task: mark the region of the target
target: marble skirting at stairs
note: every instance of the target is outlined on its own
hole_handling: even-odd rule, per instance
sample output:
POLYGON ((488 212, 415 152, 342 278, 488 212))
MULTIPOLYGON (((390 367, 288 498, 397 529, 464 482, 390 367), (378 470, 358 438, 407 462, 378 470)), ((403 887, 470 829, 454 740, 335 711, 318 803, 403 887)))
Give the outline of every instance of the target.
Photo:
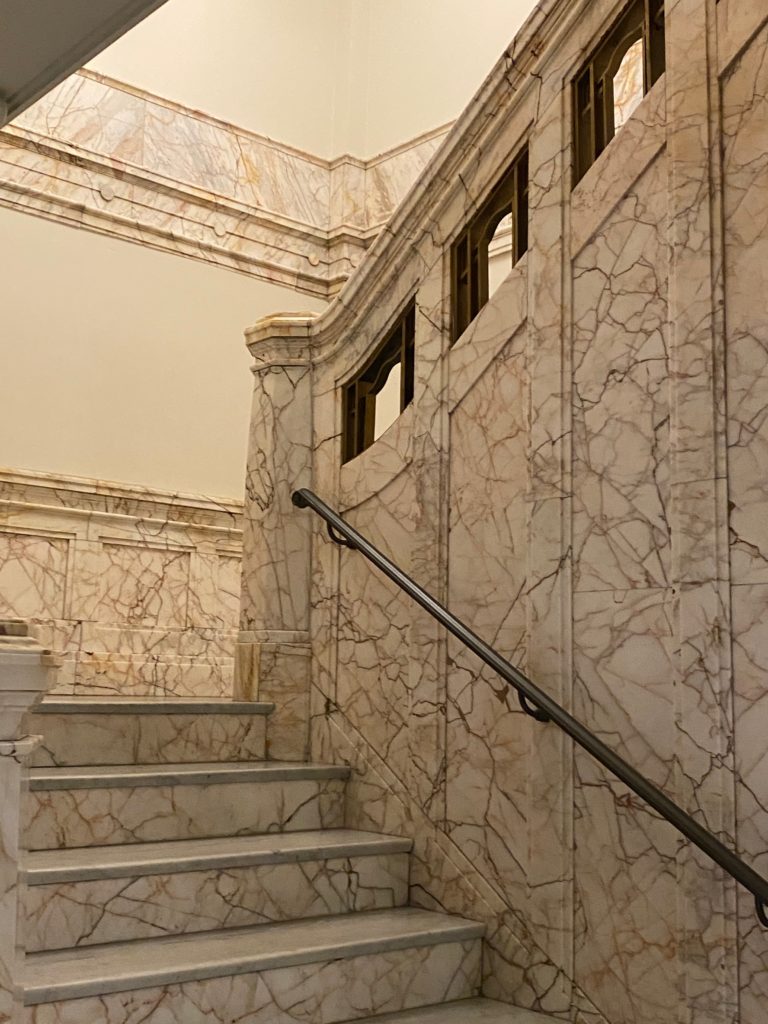
POLYGON ((28 719, 28 730, 45 736, 30 776, 25 812, 27 888, 25 910, 24 1024, 340 1024, 351 1021, 415 1024, 540 1024, 547 1018, 481 998, 484 926, 470 920, 408 906, 409 838, 345 829, 346 766, 266 761, 266 736, 272 705, 217 701, 50 700, 28 719))

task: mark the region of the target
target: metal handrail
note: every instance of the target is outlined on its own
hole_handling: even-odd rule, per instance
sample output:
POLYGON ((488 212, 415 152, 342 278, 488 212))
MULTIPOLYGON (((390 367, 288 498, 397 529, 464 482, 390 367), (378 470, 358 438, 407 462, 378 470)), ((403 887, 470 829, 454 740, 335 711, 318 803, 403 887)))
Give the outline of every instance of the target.
POLYGON ((310 490, 300 489, 292 493, 293 504, 299 508, 310 508, 326 522, 330 538, 336 543, 358 551, 516 690, 523 709, 541 722, 551 721, 611 772, 754 896, 757 916, 763 926, 768 929, 768 882, 718 839, 571 715, 408 576, 310 490))

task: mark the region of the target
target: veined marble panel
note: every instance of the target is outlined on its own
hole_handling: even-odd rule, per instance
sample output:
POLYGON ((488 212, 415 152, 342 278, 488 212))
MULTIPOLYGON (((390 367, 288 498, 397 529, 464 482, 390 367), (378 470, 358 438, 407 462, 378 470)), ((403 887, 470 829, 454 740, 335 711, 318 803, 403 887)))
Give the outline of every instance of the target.
POLYGON ((764 297, 768 292, 768 155, 764 143, 768 126, 768 74, 763 56, 768 45, 768 29, 764 29, 750 48, 738 60, 723 84, 725 275, 727 314, 728 426, 731 550, 733 583, 768 583, 768 518, 765 514, 766 480, 768 473, 768 417, 765 396, 768 385, 768 328, 764 297))
MULTIPOLYGON (((393 768, 407 775, 410 752, 402 744, 407 740, 409 715, 413 712, 407 655, 412 606, 408 598, 353 552, 344 551, 341 556, 339 600, 337 704, 355 721, 366 721, 376 737, 376 744, 393 768)), ((363 505, 347 512, 347 520, 408 570, 414 523, 414 485, 407 475, 402 474, 363 505)))
MULTIPOLYGON (((768 157, 764 143, 768 126, 768 27, 763 26, 729 67, 722 83, 724 186, 726 337, 727 362, 728 474, 730 507, 731 605, 731 631, 733 654, 737 842, 740 853, 765 876, 768 872, 768 764, 765 736, 768 729, 768 632, 765 624, 768 605, 768 546, 766 473, 768 469, 768 421, 765 396, 768 385, 768 335, 766 301, 768 278, 765 262, 768 257, 768 157)), ((768 956, 765 931, 755 922, 753 902, 747 893, 738 892, 739 948, 742 1024, 757 1024, 764 1016, 768 996, 768 956)), ((753 33, 757 28, 757 8, 739 12, 731 2, 720 13, 735 28, 746 22, 753 33)), ((735 51, 734 38, 728 37, 729 48, 735 51)))
POLYGON ((103 482, 0 470, 0 612, 33 621, 42 643, 65 658, 56 691, 84 694, 209 696, 232 694, 235 632, 239 610, 242 505, 237 502, 171 494, 103 482))
MULTIPOLYGON (((486 322, 485 332, 479 323, 469 345, 478 362, 487 362, 487 367, 451 413, 450 466, 449 608, 514 665, 525 669, 527 617, 525 558, 527 517, 527 390, 525 329, 518 330, 508 341, 496 317, 484 317, 493 310, 487 307, 476 320, 486 322)), ((486 878, 519 907, 526 903, 526 870, 529 853, 527 760, 530 726, 510 686, 453 638, 449 642, 446 760, 446 816, 448 833, 471 861, 481 867, 486 878)))
POLYGON ((665 586, 669 579, 670 538, 669 519, 669 374, 667 340, 667 313, 666 164, 660 158, 631 188, 574 262, 574 366, 573 370, 574 430, 574 589, 603 591, 665 586))

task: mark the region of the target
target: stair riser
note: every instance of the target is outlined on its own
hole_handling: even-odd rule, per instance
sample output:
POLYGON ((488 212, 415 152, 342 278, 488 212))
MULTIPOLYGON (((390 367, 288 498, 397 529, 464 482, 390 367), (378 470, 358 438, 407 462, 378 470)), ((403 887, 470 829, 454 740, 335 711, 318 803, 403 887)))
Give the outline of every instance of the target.
POLYGON ((469 997, 479 992, 482 945, 478 939, 286 967, 203 981, 189 981, 156 988, 71 1000, 65 999, 27 1008, 23 1024, 211 1024, 235 1021, 239 1024, 336 1024, 370 1015, 469 997))
POLYGON ((36 766, 119 765, 262 760, 265 755, 267 715, 178 714, 60 714, 47 713, 27 716, 26 732, 45 737, 31 764, 36 766))
POLYGON ((143 787, 117 786, 110 788, 47 790, 27 794, 25 840, 27 850, 37 850, 106 845, 342 827, 343 823, 344 782, 341 778, 251 783, 212 783, 201 785, 171 785, 143 787))
POLYGON ((258 924, 317 916, 405 906, 408 894, 408 854, 402 853, 279 864, 34 886, 27 889, 27 950, 38 951, 258 924))

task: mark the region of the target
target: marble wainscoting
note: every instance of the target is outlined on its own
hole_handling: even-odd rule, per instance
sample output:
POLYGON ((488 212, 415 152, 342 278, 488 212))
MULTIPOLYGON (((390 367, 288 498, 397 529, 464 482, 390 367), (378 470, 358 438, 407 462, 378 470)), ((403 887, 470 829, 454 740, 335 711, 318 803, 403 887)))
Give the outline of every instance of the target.
POLYGON ((165 493, 128 485, 0 469, 0 616, 22 618, 33 624, 42 644, 63 657, 55 688, 58 694, 180 697, 229 696, 233 693, 234 651, 240 597, 242 504, 233 501, 165 493))
POLYGON ((245 647, 293 638, 310 663, 293 685, 311 703, 310 756, 351 765, 346 825, 401 833, 414 838, 411 901, 485 921, 484 994, 574 1021, 651 1024, 677 1019, 694 1024, 763 1024, 768 993, 768 940, 754 914, 754 901, 561 733, 524 715, 509 691, 354 552, 330 544, 323 523, 288 504, 292 487, 309 486, 608 744, 762 873, 768 875, 768 697, 765 610, 768 605, 768 419, 765 415, 768 231, 767 9, 737 0, 676 0, 665 5, 666 72, 629 114, 623 127, 576 186, 573 182, 572 81, 623 5, 619 0, 547 0, 539 5, 336 300, 318 317, 267 317, 247 334, 256 370, 248 492, 244 518, 244 595, 240 640, 245 647), (450 339, 450 256, 453 243, 526 142, 529 166, 529 249, 460 338, 450 339), (342 392, 415 297, 416 313, 414 400, 397 421, 360 456, 341 465, 342 392))
POLYGON ((325 299, 337 292, 446 135, 445 125, 366 161, 347 154, 330 161, 261 136, 85 69, 70 77, 0 132, 0 202, 5 206, 233 269, 325 299))

